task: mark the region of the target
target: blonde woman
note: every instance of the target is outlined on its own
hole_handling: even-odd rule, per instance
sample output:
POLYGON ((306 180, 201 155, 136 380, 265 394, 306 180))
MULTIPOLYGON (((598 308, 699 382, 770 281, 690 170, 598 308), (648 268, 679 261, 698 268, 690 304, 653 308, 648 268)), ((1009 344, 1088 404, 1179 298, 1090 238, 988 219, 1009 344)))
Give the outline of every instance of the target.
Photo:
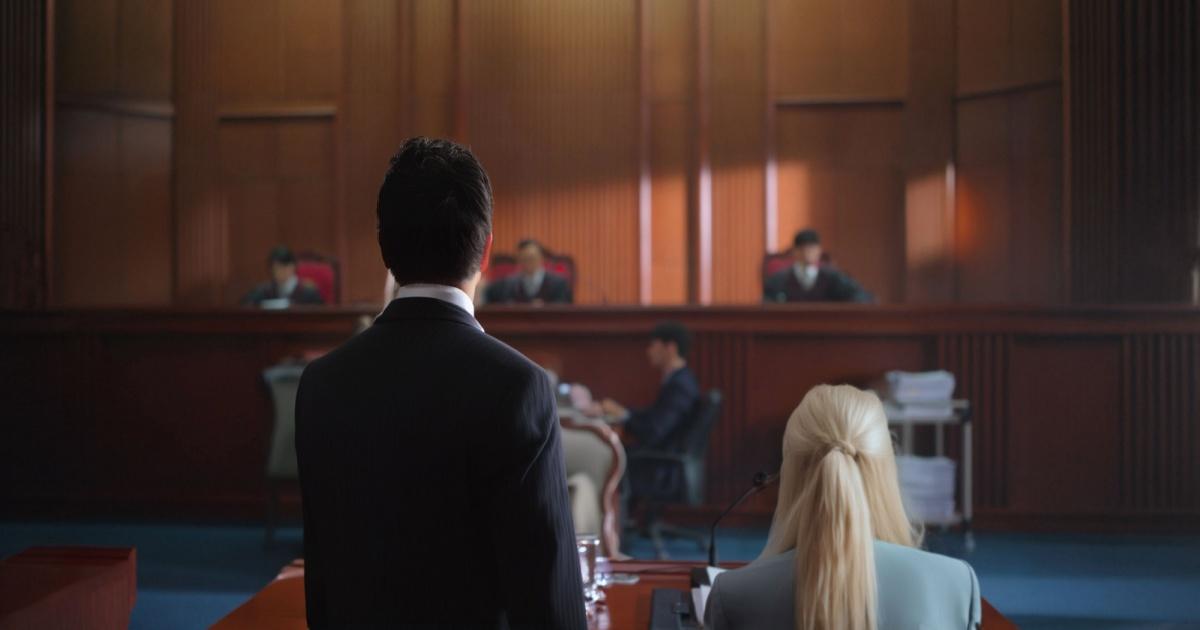
POLYGON ((726 572, 717 578, 706 607, 705 627, 713 630, 742 629, 848 630, 903 629, 973 629, 981 623, 979 584, 972 568, 963 561, 919 550, 921 533, 910 525, 902 505, 891 438, 881 403, 876 396, 849 386, 819 385, 810 391, 790 417, 785 431, 779 496, 766 546, 760 557, 742 569, 726 572))

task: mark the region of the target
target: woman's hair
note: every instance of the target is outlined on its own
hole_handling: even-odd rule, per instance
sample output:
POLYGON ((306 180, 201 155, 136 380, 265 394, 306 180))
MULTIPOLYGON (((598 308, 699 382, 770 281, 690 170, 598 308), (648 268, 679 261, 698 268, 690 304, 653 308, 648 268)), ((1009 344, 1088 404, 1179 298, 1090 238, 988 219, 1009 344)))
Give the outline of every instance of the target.
POLYGON ((876 627, 876 591, 873 543, 875 539, 906 546, 919 546, 922 533, 907 520, 900 495, 892 443, 882 405, 875 395, 847 385, 820 385, 810 390, 790 417, 785 430, 779 497, 767 543, 760 560, 795 548, 795 630, 833 629, 872 630, 876 627))

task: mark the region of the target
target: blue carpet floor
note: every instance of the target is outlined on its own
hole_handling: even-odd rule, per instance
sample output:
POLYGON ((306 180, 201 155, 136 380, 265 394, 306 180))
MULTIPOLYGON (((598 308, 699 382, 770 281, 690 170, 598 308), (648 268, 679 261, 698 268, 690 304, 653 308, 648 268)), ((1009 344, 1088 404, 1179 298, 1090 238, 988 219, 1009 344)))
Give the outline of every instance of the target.
MULTIPOLYGON (((1006 534, 978 533, 976 548, 967 554, 959 534, 930 534, 927 546, 934 551, 968 559, 979 575, 984 596, 1023 628, 1034 630, 1051 629, 1150 630, 1200 627, 1200 537, 1168 537, 1006 534)), ((206 628, 240 604, 274 577, 280 567, 301 554, 301 533, 296 527, 281 530, 273 547, 264 551, 261 528, 251 525, 210 526, 148 523, 123 524, 96 523, 0 522, 0 557, 37 544, 68 544, 136 546, 138 554, 138 598, 131 627, 137 629, 206 628)), ((729 529, 719 535, 718 546, 722 560, 750 560, 758 554, 765 538, 765 531, 729 529)), ((705 553, 689 541, 671 541, 667 549, 674 559, 702 559, 705 553)), ((653 549, 648 540, 633 538, 627 547, 636 557, 652 557, 653 549)))

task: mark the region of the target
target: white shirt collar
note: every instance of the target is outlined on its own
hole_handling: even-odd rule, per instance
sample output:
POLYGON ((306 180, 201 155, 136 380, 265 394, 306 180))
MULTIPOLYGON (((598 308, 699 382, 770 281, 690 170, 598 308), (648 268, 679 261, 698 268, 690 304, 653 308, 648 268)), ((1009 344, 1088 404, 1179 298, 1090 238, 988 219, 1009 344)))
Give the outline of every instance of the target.
POLYGON ((533 275, 529 276, 522 274, 521 276, 521 280, 527 293, 534 296, 540 289, 545 277, 546 273, 544 269, 538 269, 533 275))
POLYGON ((401 286, 396 290, 395 299, 416 298, 430 298, 440 300, 453 305, 463 310, 472 317, 474 324, 482 331, 482 327, 474 317, 475 313, 474 304, 470 297, 458 287, 436 284, 410 284, 401 286))
POLYGON ((295 275, 291 275, 282 285, 278 286, 279 298, 290 298, 291 294, 295 291, 299 284, 299 277, 295 275))
POLYGON ((797 280, 803 285, 810 288, 815 282, 819 271, 819 267, 815 265, 803 265, 799 263, 793 263, 793 272, 797 280))

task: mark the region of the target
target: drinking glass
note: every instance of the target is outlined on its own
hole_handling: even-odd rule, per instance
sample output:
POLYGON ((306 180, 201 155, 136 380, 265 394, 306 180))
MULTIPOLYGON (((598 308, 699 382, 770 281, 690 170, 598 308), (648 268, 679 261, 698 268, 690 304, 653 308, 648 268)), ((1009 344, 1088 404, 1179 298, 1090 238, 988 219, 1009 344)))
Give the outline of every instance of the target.
POLYGON ((576 536, 584 595, 587 603, 593 603, 601 599, 597 581, 597 559, 599 548, 599 540, 597 536, 588 534, 581 534, 576 536))

